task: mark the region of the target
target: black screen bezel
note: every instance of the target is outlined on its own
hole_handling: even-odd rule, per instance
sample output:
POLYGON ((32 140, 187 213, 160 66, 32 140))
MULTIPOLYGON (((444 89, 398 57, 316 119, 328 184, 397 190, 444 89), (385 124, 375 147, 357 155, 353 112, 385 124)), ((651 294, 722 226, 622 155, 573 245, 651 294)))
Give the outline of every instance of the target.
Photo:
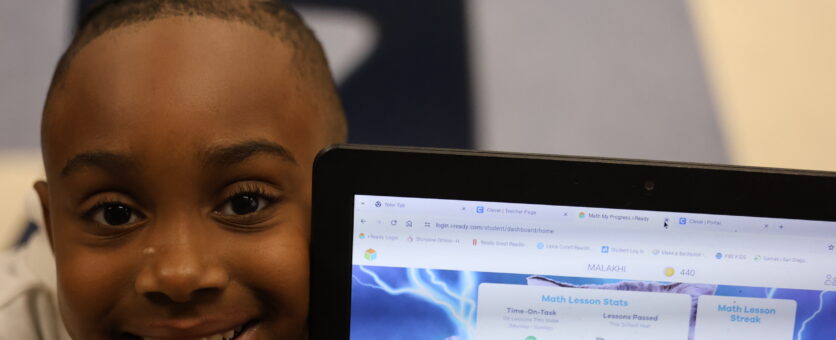
POLYGON ((311 242, 310 340, 349 339, 354 195, 370 195, 448 199, 663 211, 830 221, 836 221, 836 173, 678 163, 453 150, 347 145, 328 147, 318 156, 314 166, 311 242))

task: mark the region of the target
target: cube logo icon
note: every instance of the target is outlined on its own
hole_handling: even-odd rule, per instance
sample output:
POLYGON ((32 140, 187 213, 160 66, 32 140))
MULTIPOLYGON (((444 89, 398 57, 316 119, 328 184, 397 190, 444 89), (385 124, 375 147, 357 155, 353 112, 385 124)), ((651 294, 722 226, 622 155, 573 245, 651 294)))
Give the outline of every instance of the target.
POLYGON ((370 248, 366 250, 364 254, 364 258, 369 261, 374 261, 377 257, 377 253, 374 249, 370 248))

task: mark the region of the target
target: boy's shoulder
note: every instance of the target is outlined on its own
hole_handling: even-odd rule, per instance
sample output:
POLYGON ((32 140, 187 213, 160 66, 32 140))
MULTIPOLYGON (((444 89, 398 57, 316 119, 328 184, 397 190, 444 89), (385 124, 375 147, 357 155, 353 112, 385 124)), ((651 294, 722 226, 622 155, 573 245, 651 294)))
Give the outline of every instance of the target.
POLYGON ((0 252, 0 327, 3 331, 0 335, 0 340, 12 339, 27 340, 59 340, 70 339, 64 328, 57 310, 57 303, 54 286, 54 272, 50 272, 54 266, 48 243, 42 232, 35 235, 23 248, 0 252))

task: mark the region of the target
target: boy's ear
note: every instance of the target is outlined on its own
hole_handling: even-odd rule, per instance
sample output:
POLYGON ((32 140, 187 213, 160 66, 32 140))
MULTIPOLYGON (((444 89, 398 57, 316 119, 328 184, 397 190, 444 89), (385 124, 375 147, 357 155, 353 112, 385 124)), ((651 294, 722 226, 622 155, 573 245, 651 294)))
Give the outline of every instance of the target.
POLYGON ((50 247, 54 249, 53 244, 52 234, 51 227, 51 222, 49 210, 49 203, 48 186, 47 182, 43 181, 38 181, 34 184, 34 188, 36 191, 41 205, 41 209, 43 214, 43 218, 45 230, 50 244, 50 247))

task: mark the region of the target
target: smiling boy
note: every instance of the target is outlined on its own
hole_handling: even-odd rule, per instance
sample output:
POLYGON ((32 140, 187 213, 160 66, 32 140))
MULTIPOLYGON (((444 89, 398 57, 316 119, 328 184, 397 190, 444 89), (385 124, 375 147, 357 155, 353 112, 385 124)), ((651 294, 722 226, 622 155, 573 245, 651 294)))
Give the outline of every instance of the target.
POLYGON ((308 305, 308 254, 312 166, 316 153, 326 145, 345 141, 347 127, 320 44, 294 11, 270 1, 157 1, 117 1, 101 6, 91 14, 60 61, 45 106, 42 127, 42 144, 47 180, 34 185, 41 200, 57 268, 59 310, 69 334, 75 339, 304 339, 308 305))

